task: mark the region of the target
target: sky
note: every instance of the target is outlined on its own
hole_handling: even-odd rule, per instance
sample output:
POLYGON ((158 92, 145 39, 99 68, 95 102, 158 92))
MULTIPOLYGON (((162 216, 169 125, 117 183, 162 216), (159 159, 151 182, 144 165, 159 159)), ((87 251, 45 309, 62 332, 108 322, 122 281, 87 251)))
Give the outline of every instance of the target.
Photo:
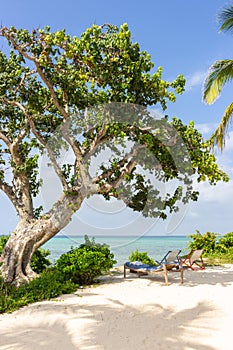
MULTIPOLYGON (((170 117, 176 116, 187 124, 191 119, 206 138, 214 131, 221 118, 226 107, 232 100, 232 82, 225 86, 219 99, 212 105, 203 104, 202 97, 203 82, 210 66, 215 60, 233 58, 233 37, 229 34, 219 33, 219 24, 217 20, 217 15, 222 8, 231 2, 220 0, 148 0, 144 1, 130 0, 120 0, 116 1, 104 0, 88 0, 84 1, 76 0, 42 0, 38 1, 24 0, 1 1, 1 8, 0 19, 2 26, 13 26, 30 30, 48 25, 54 30, 65 29, 69 34, 78 36, 94 23, 98 25, 109 23, 120 25, 127 22, 132 33, 132 39, 140 44, 141 50, 145 50, 151 54, 151 59, 156 67, 163 66, 163 79, 171 81, 179 74, 183 74, 186 79, 186 90, 184 94, 178 97, 174 104, 170 103, 166 112, 170 117)), ((75 213, 72 222, 62 233, 66 235, 77 234, 154 235, 187 235, 195 233, 197 229, 202 233, 209 231, 222 234, 233 231, 232 209, 233 187, 233 129, 230 129, 225 148, 223 152, 215 151, 219 167, 226 171, 230 177, 230 181, 226 183, 219 183, 214 187, 206 183, 197 184, 196 188, 200 193, 198 201, 190 203, 176 216, 171 214, 166 221, 145 219, 141 215, 128 211, 123 204, 115 201, 104 203, 102 199, 96 196, 85 202, 79 212, 75 213)), ((0 234, 8 234, 13 231, 18 219, 14 209, 4 194, 0 192, 0 234)), ((44 191, 42 195, 45 206, 50 204, 49 194, 44 191)), ((1 43, 3 49, 5 44, 1 43)))

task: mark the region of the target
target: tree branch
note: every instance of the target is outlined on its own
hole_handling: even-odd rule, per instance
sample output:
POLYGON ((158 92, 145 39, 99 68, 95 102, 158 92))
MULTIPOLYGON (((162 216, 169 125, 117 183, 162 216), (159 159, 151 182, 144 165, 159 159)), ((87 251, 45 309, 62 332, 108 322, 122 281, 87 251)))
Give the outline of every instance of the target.
POLYGON ((19 215, 20 215, 20 208, 17 201, 16 194, 13 189, 13 187, 6 183, 2 181, 0 181, 0 190, 2 190, 8 197, 16 209, 19 215))
POLYGON ((146 148, 146 145, 144 145, 138 144, 133 147, 132 148, 131 152, 125 155, 123 159, 119 161, 115 169, 110 169, 105 173, 98 176, 92 179, 92 183, 96 183, 109 177, 114 174, 115 170, 124 167, 121 172, 124 175, 128 173, 129 175, 129 170, 131 171, 133 170, 133 166, 131 169, 131 164, 134 163, 136 164, 136 162, 134 162, 133 163, 132 158, 135 157, 140 149, 146 148), (125 165, 128 161, 128 163, 125 167, 125 165), (128 169, 127 171, 127 167, 129 167, 128 169))
MULTIPOLYGON (((11 105, 17 106, 23 113, 27 119, 27 122, 30 126, 32 131, 35 136, 39 141, 46 149, 48 153, 50 159, 53 165, 54 169, 56 173, 60 179, 64 190, 68 190, 70 188, 69 187, 63 174, 56 160, 56 158, 48 145, 48 144, 41 135, 36 129, 35 124, 32 117, 31 116, 26 110, 24 106, 20 103, 16 101, 9 101, 5 100, 5 102, 11 105)), ((19 141, 21 141, 23 137, 23 133, 22 131, 19 141)))
POLYGON ((11 144, 11 143, 9 139, 8 139, 6 135, 5 136, 1 130, 0 133, 0 139, 4 141, 3 142, 8 146, 9 149, 11 144))
POLYGON ((65 108, 64 108, 61 106, 57 98, 57 96, 53 86, 49 80, 48 80, 40 67, 39 63, 38 63, 35 58, 34 62, 36 66, 37 70, 38 73, 41 78, 45 84, 48 88, 50 92, 52 98, 54 102, 54 103, 58 110, 65 119, 68 119, 69 115, 70 114, 66 111, 67 107, 67 103, 65 108))
POLYGON ((67 105, 64 109, 60 104, 57 98, 57 96, 53 86, 49 80, 46 77, 42 69, 41 68, 39 63, 34 55, 31 56, 27 54, 24 50, 24 48, 30 46, 30 43, 25 46, 20 46, 14 39, 7 28, 2 28, 0 31, 0 36, 4 36, 5 37, 11 42, 13 46, 22 56, 31 61, 33 61, 36 67, 36 70, 43 81, 48 88, 55 105, 61 114, 66 120, 70 114, 66 111, 67 107, 67 105))

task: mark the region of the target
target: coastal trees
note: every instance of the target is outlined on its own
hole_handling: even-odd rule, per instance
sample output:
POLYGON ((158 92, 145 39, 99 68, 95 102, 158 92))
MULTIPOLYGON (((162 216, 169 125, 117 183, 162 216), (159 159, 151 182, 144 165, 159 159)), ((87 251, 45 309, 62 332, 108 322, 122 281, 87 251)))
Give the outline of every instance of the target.
MULTIPOLYGON (((233 79, 233 60, 231 59, 217 60, 210 68, 210 72, 206 78, 204 83, 203 98, 206 103, 211 104, 217 99, 220 94, 222 89, 225 84, 233 79)), ((233 112, 233 102, 227 106, 219 125, 216 130, 212 136, 212 138, 221 150, 224 148, 226 132, 232 118, 233 112)), ((224 8, 219 15, 219 19, 221 26, 220 31, 232 32, 233 28, 233 5, 231 4, 224 8)))
POLYGON ((210 152, 208 143, 204 143, 201 136, 195 129, 192 122, 186 127, 179 119, 155 118, 149 112, 147 107, 157 105, 164 111, 168 101, 175 102, 176 94, 183 93, 185 80, 179 75, 172 83, 162 80, 162 68, 151 74, 153 66, 149 54, 140 50, 139 45, 131 41, 131 34, 126 24, 118 28, 112 25, 99 26, 95 25, 88 29, 79 37, 72 37, 64 31, 51 32, 49 27, 31 31, 13 28, 1 28, 0 35, 7 40, 10 51, 0 53, 0 189, 6 194, 18 213, 19 219, 18 224, 4 248, 1 257, 1 270, 4 280, 17 285, 33 278, 35 275, 30 266, 31 257, 36 250, 68 224, 74 212, 78 210, 86 197, 96 194, 101 195, 107 199, 114 197, 125 202, 128 207, 141 212, 146 216, 166 218, 167 212, 178 211, 179 203, 197 199, 197 193, 192 189, 191 175, 195 173, 199 181, 209 180, 212 185, 221 180, 227 180, 226 174, 219 170, 214 157, 210 152), (35 208, 34 199, 40 192, 41 182, 39 167, 39 158, 45 154, 60 181, 62 189, 60 197, 47 212, 40 207, 35 208), (157 186, 159 181, 164 183, 175 180, 175 191, 162 194, 157 186), (63 152, 70 152, 69 160, 61 161, 63 152))

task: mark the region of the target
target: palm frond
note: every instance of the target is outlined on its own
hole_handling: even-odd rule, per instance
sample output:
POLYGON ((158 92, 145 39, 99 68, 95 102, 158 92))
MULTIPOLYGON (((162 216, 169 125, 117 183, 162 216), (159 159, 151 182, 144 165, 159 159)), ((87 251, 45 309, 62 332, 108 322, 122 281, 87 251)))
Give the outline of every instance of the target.
POLYGON ((213 140, 214 144, 218 146, 218 148, 222 151, 225 145, 225 141, 228 128, 230 124, 231 120, 233 116, 233 101, 226 109, 218 127, 215 131, 211 137, 211 140, 213 140))
POLYGON ((212 104, 217 98, 220 95, 222 88, 225 84, 227 82, 233 79, 233 60, 228 59, 226 60, 219 60, 214 63, 210 68, 210 71, 204 82, 203 95, 203 100, 209 104, 212 104))
POLYGON ((220 23, 221 24, 220 31, 229 32, 233 33, 233 5, 229 5, 223 9, 218 16, 218 20, 220 23))

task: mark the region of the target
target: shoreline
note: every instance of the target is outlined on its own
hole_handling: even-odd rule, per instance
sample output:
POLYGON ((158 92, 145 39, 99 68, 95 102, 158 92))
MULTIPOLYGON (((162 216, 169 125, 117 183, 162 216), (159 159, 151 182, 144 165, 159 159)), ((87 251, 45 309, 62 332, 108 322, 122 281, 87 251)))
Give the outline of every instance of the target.
POLYGON ((184 270, 184 282, 181 286, 178 274, 169 273, 169 285, 165 286, 163 275, 137 277, 133 274, 127 273, 127 279, 123 278, 123 267, 114 268, 110 274, 98 278, 99 284, 79 289, 73 294, 65 295, 49 301, 37 302, 12 313, 0 315, 0 350, 49 350, 72 350, 76 349, 87 350, 145 350, 154 349, 163 350, 167 349, 180 350, 194 349, 199 350, 231 350, 231 327, 233 320, 233 305, 232 301, 233 289, 233 265, 227 264, 223 266, 208 267, 204 270, 196 271, 184 270))

